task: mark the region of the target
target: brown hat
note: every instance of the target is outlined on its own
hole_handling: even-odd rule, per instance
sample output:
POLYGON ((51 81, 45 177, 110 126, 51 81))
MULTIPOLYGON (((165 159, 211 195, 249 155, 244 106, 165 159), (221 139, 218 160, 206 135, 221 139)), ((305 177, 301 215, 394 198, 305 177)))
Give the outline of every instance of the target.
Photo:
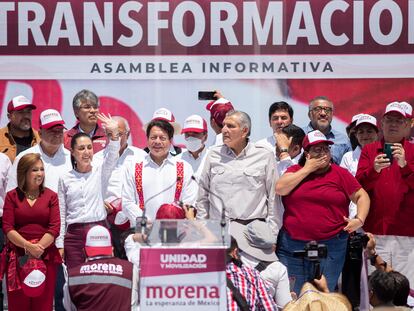
POLYGON ((347 298, 343 295, 338 293, 324 293, 317 290, 315 286, 310 283, 305 283, 302 288, 298 299, 291 302, 287 304, 283 310, 286 311, 328 311, 334 310, 335 311, 351 311, 352 307, 350 303, 347 298))

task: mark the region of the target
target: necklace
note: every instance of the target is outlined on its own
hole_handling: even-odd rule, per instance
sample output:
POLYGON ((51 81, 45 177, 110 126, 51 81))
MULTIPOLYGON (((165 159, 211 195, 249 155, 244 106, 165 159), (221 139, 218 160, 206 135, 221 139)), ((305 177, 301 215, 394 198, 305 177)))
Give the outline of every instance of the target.
POLYGON ((33 200, 37 199, 38 195, 39 194, 32 194, 25 192, 24 193, 26 197, 27 198, 31 200, 33 200))

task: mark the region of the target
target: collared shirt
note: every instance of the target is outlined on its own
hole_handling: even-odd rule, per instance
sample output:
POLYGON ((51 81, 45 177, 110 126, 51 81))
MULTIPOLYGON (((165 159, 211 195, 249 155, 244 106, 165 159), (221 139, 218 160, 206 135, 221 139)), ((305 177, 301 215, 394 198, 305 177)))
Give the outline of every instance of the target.
MULTIPOLYGON (((152 160, 150 154, 147 154, 143 160, 142 182, 143 193, 146 216, 149 219, 154 220, 157 211, 162 204, 174 202, 177 180, 177 175, 176 162, 184 162, 184 175, 183 186, 180 197, 180 200, 185 203, 194 204, 195 199, 197 192, 197 184, 191 179, 193 171, 190 165, 186 162, 170 155, 170 153, 160 166, 152 160)), ((125 169, 124 181, 124 185, 122 193, 122 208, 129 219, 132 226, 135 226, 136 218, 142 216, 142 211, 139 207, 139 199, 136 187, 135 172, 135 165, 132 165, 125 169)))
POLYGON ((202 168, 201 163, 202 165, 207 154, 207 148, 205 145, 201 153, 199 154, 197 160, 187 149, 176 157, 189 163, 191 166, 193 170, 194 174, 194 176, 198 179, 201 173, 202 168))
MULTIPOLYGON (((17 156, 17 148, 16 143, 13 137, 10 132, 10 123, 8 123, 6 127, 0 128, 0 151, 1 153, 5 153, 9 158, 12 163, 14 161, 16 156, 17 156)), ((27 147, 33 146, 39 143, 40 141, 40 137, 37 131, 36 132, 33 128, 31 129, 32 133, 32 139, 31 144, 27 147)))
MULTIPOLYGON (((110 202, 116 198, 121 198, 123 183, 124 170, 128 167, 133 166, 135 163, 143 160, 147 154, 144 150, 133 146, 128 145, 121 155, 119 157, 115 167, 110 176, 106 193, 104 199, 110 202)), ((102 165, 103 161, 106 156, 107 150, 105 149, 94 155, 93 160, 93 166, 102 165)))
POLYGON ((212 147, 206 157, 205 163, 200 178, 198 195, 196 204, 197 210, 197 218, 202 219, 220 219, 224 207, 226 219, 239 219, 246 220, 258 218, 266 218, 272 227, 272 231, 276 234, 278 230, 276 219, 274 202, 275 198, 275 183, 279 176, 276 170, 276 163, 274 155, 269 151, 263 147, 259 147, 249 142, 237 157, 232 150, 226 145, 212 147))
MULTIPOLYGON (((344 133, 337 131, 331 127, 330 132, 326 135, 325 135, 327 139, 333 141, 334 143, 331 147, 331 152, 332 158, 335 163, 339 165, 344 154, 349 151, 352 151, 352 147, 350 143, 349 139, 344 133)), ((312 126, 310 122, 306 127, 302 129, 307 133, 308 133, 315 130, 312 126)))
MULTIPOLYGON (((226 277, 232 282, 236 289, 238 289, 241 295, 245 298, 250 310, 255 311, 263 310, 264 311, 278 310, 276 305, 273 299, 267 291, 267 286, 261 278, 258 271, 244 265, 238 266, 235 263, 231 262, 226 265, 226 277)), ((231 291, 227 286, 227 310, 232 311, 240 310, 237 303, 234 298, 231 291)))
POLYGON ((69 172, 72 168, 70 157, 70 152, 61 145, 55 154, 51 157, 46 154, 43 150, 40 143, 20 153, 16 158, 9 172, 7 188, 7 192, 17 187, 17 166, 20 159, 25 155, 31 153, 38 153, 43 161, 45 176, 44 186, 56 192, 58 191, 58 185, 59 177, 65 173, 69 172))
POLYGON ((107 215, 104 205, 103 197, 106 191, 110 175, 116 164, 118 159, 120 142, 111 140, 107 146, 107 151, 105 159, 101 166, 93 166, 91 171, 86 173, 80 173, 74 169, 62 175, 59 180, 58 192, 61 221, 61 228, 60 235, 56 241, 56 246, 60 248, 63 247, 63 240, 67 225, 77 223, 86 223, 104 220, 107 215))
POLYGON ((357 171, 359 159, 361 154, 361 150, 360 146, 357 146, 355 150, 345 153, 341 161, 340 166, 346 169, 354 176, 355 176, 357 171))
MULTIPOLYGON (((355 150, 345 153, 341 161, 341 162, 340 166, 346 169, 354 176, 355 176, 357 171, 359 159, 361 154, 361 150, 360 146, 357 146, 355 150)), ((357 212, 357 208, 356 204, 351 201, 349 207, 349 218, 353 218, 356 216, 357 212)))
POLYGON ((0 153, 0 217, 2 217, 3 213, 4 200, 6 195, 6 191, 7 179, 8 172, 11 166, 11 162, 7 155, 0 153))
POLYGON ((220 133, 216 135, 214 144, 212 145, 215 146, 223 145, 223 137, 222 133, 220 133))

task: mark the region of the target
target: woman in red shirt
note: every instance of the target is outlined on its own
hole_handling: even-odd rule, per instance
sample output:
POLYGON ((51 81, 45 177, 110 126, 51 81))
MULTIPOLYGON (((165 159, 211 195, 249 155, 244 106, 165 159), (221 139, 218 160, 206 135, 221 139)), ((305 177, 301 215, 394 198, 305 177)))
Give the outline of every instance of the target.
POLYGON ((276 193, 282 196, 284 207, 283 227, 278 238, 277 253, 280 261, 287 266, 289 277, 296 279, 294 289, 297 294, 305 282, 313 279, 313 265, 303 258, 294 257, 294 251, 303 251, 308 241, 316 241, 327 246, 327 258, 320 261, 322 273, 326 276, 330 291, 334 290, 336 284, 344 263, 348 234, 362 227, 369 210, 369 197, 356 180, 347 170, 332 163, 329 145, 333 144, 318 130, 310 132, 306 135, 302 146, 304 150, 302 157, 298 165, 291 166, 281 178, 276 182, 276 193), (348 208, 350 200, 357 205, 357 216, 352 219, 347 218, 348 214, 348 208))
POLYGON ((61 263, 61 258, 57 249, 54 244, 55 238, 59 235, 60 225, 59 208, 57 194, 44 186, 44 166, 39 154, 31 153, 22 157, 18 163, 17 172, 18 187, 8 192, 5 199, 3 219, 3 230, 9 240, 6 249, 8 256, 6 271, 8 302, 9 310, 52 310, 57 264, 61 263), (41 259, 46 266, 45 277, 45 285, 43 290, 34 297, 29 297, 25 291, 25 280, 19 276, 25 261, 31 258, 41 259))

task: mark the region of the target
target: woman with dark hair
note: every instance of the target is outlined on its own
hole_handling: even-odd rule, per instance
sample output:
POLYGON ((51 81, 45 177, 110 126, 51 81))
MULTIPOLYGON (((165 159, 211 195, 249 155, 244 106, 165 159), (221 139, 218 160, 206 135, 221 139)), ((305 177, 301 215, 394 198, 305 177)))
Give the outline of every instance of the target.
MULTIPOLYGON (((5 267, 7 283, 8 304, 9 310, 52 310, 53 304, 53 297, 56 278, 57 265, 62 261, 54 242, 59 233, 60 225, 58 198, 56 193, 49 189, 44 187, 44 166, 39 154, 30 153, 23 156, 20 160, 17 167, 17 175, 18 187, 8 192, 5 199, 3 219, 3 230, 8 239, 6 249, 8 261, 5 267), (34 294, 28 287, 28 276, 20 273, 27 268, 28 264, 32 263, 42 271, 36 280, 42 285, 32 287, 34 294)), ((30 274, 36 274, 36 270, 29 270, 30 274)))
POLYGON ((61 222, 61 234, 59 238, 59 247, 64 246, 64 254, 65 262, 68 268, 75 266, 84 262, 86 257, 83 251, 87 231, 93 226, 97 224, 106 226, 105 221, 107 214, 105 207, 103 198, 108 182, 110 175, 116 164, 118 157, 120 145, 119 143, 118 122, 109 117, 99 113, 98 117, 101 121, 107 135, 109 142, 106 147, 105 157, 102 165, 93 166, 93 143, 89 135, 82 133, 77 133, 72 137, 71 146, 71 157, 73 168, 74 169, 60 177, 58 191, 61 222), (64 237, 64 243, 61 242, 64 237))
POLYGON ((277 247, 277 254, 281 262, 287 267, 289 276, 295 278, 294 290, 298 294, 304 282, 314 279, 313 272, 314 267, 307 259, 294 257, 294 251, 303 251, 309 241, 316 241, 327 246, 328 255, 326 259, 320 257, 322 273, 326 276, 330 290, 333 291, 343 266, 347 244, 348 234, 362 227, 369 210, 369 197, 356 180, 348 171, 332 163, 329 145, 334 143, 327 140, 324 134, 317 130, 308 133, 305 137, 302 146, 304 150, 302 157, 298 165, 291 166, 281 178, 276 182, 276 193, 282 196, 285 211, 283 219, 283 227, 279 233, 277 247), (353 219, 347 218, 350 199, 357 205, 357 216, 353 219))

